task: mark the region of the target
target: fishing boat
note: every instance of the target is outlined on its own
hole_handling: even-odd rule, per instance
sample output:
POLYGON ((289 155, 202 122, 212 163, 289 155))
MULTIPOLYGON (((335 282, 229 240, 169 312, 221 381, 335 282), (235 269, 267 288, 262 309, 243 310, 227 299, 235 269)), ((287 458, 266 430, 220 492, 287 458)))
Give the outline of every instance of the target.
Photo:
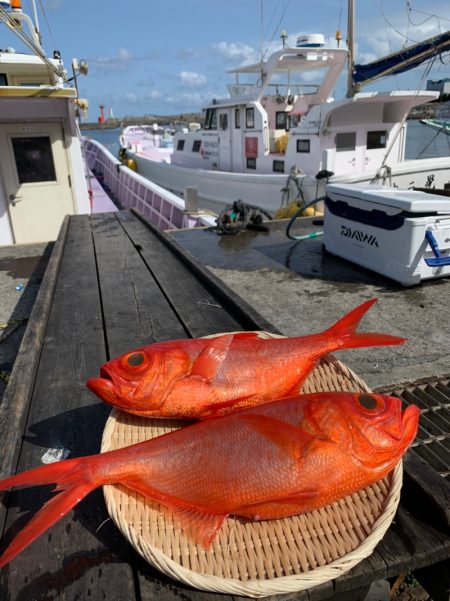
POLYGON ((425 118, 420 120, 421 123, 430 127, 436 130, 440 133, 444 133, 450 136, 450 101, 448 102, 444 102, 436 112, 433 118, 425 118))
POLYGON ((183 200, 156 186, 127 167, 98 143, 81 137, 78 121, 81 111, 87 109, 87 101, 78 97, 77 76, 88 71, 85 61, 72 60, 73 77, 68 77, 59 52, 55 50, 51 57, 46 54, 41 44, 37 25, 22 9, 20 0, 0 0, 0 22, 18 37, 32 53, 18 53, 11 46, 0 51, 0 245, 56 240, 65 215, 117 210, 121 208, 137 207, 152 221, 164 229, 214 224, 213 216, 198 212, 193 204, 189 213, 183 200))
POLYGON ((130 125, 123 128, 119 141, 125 160, 127 151, 142 152, 147 156, 153 160, 170 163, 173 150, 173 134, 166 128, 159 127, 157 123, 150 125, 130 125))
POLYGON ((155 160, 139 147, 127 151, 128 158, 134 160, 139 174, 180 195, 186 185, 197 187, 200 201, 227 204, 239 199, 271 211, 296 198, 308 202, 324 194, 326 182, 380 182, 401 187, 434 185, 442 188, 450 179, 450 157, 405 161, 406 119, 412 108, 436 99, 438 94, 432 91, 363 92, 361 87, 385 75, 389 75, 414 67, 422 61, 450 48, 450 31, 368 65, 355 65, 353 59, 353 2, 349 2, 349 49, 325 47, 323 34, 300 35, 295 46, 280 48, 265 60, 228 71, 235 80, 228 85, 229 96, 223 99, 215 98, 206 108, 203 128, 197 131, 184 131, 176 133, 170 163, 155 160), (332 93, 347 64, 349 75, 348 96, 342 100, 333 100, 332 93), (317 73, 318 81, 313 84, 310 80, 317 73))
POLYGON ((439 131, 448 135, 450 135, 450 115, 445 118, 425 119, 421 119, 420 122, 439 131))

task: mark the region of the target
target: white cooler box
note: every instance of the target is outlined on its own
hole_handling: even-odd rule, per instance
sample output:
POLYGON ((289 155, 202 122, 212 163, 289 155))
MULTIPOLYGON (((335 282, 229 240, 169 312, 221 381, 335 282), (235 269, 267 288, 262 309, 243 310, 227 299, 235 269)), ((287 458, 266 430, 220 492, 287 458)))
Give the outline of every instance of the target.
POLYGON ((450 275, 450 197, 409 190, 404 190, 377 185, 329 184, 326 188, 326 195, 324 217, 324 244, 327 251, 391 278, 406 286, 417 284, 422 280, 450 275))

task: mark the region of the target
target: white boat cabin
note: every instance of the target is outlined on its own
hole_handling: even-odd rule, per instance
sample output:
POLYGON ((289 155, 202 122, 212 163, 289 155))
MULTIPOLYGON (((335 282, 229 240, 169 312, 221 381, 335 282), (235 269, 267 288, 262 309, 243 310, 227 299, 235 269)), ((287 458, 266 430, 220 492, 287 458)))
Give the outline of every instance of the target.
MULTIPOLYGON (((76 118, 77 94, 75 88, 66 87, 62 62, 58 57, 50 59, 43 55, 20 54, 11 49, 0 50, 0 244, 28 243, 56 239, 62 222, 66 214, 91 212, 76 118)), ((27 16, 22 12, 13 14, 15 20, 29 25, 27 16)), ((37 37, 32 27, 30 33, 37 47, 41 50, 37 37)))
POLYGON ((349 55, 345 48, 324 48, 322 35, 300 36, 297 47, 284 48, 276 52, 265 62, 241 67, 229 72, 235 75, 235 82, 228 85, 229 98, 214 100, 206 109, 204 128, 200 131, 176 133, 171 164, 187 167, 218 171, 265 174, 289 173, 294 165, 300 173, 312 176, 323 170, 340 174, 370 171, 379 167, 389 148, 390 165, 404 160, 406 127, 404 121, 411 108, 437 98, 435 92, 381 92, 360 93, 340 101, 334 101, 331 96, 349 55), (320 81, 316 84, 309 83, 318 77, 320 81))

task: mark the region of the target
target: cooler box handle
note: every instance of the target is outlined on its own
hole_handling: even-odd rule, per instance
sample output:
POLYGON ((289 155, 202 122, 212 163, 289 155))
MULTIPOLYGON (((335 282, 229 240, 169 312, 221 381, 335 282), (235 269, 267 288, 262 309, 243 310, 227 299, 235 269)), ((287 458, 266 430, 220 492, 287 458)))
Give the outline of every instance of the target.
POLYGON ((431 267, 445 266, 450 265, 450 256, 443 256, 438 246, 438 244, 431 230, 426 230, 425 237, 429 244, 436 258, 426 258, 424 259, 427 265, 431 267))

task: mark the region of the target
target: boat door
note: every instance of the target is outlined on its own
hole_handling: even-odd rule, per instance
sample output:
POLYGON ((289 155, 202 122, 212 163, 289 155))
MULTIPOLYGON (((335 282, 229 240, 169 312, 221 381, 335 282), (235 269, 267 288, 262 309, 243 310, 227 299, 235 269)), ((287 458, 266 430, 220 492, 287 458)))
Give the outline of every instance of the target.
POLYGON ((232 171, 231 163, 232 133, 231 115, 229 110, 218 110, 219 140, 219 170, 224 171, 232 171))
POLYGON ((357 135, 356 131, 336 132, 335 139, 335 153, 334 172, 337 174, 346 174, 353 173, 361 169, 360 163, 361 163, 357 156, 357 135))
POLYGON ((75 213, 62 127, 60 123, 48 123, 23 124, 15 123, 0 125, 0 169, 5 189, 13 235, 16 243, 23 243, 56 240, 64 215, 75 213))

